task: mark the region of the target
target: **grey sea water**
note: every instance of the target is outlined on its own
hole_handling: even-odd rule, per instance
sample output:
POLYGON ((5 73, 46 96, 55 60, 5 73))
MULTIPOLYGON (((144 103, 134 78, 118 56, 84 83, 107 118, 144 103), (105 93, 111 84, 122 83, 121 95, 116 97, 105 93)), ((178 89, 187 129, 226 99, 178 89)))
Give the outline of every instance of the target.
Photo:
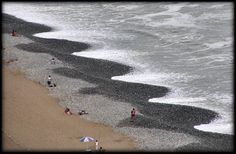
POLYGON ((36 34, 34 35, 38 37, 64 39, 89 43, 93 47, 85 51, 72 53, 73 55, 94 58, 111 60, 134 67, 133 71, 125 75, 112 77, 113 80, 118 80, 165 86, 170 88, 171 92, 163 97, 150 99, 149 103, 157 103, 178 104, 198 107, 208 109, 219 113, 220 117, 209 124, 205 124, 194 127, 204 131, 216 132, 226 134, 233 134, 233 48, 233 3, 226 2, 208 3, 204 2, 192 3, 165 3, 125 2, 107 3, 103 2, 99 3, 25 3, 3 3, 3 12, 31 22, 44 24, 54 28, 54 31, 36 34))

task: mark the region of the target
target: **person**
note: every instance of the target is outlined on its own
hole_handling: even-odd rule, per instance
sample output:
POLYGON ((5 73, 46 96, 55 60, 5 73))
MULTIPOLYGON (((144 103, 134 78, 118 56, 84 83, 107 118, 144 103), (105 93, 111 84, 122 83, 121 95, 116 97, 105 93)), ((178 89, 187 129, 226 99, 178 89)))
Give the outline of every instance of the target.
POLYGON ((52 79, 50 75, 48 77, 47 83, 49 87, 53 86, 51 85, 52 83, 52 79))
POLYGON ((56 87, 56 84, 54 83, 52 83, 52 79, 50 75, 48 77, 47 83, 49 87, 56 87))
POLYGON ((99 149, 100 152, 103 152, 104 150, 101 146, 99 149))
POLYGON ((98 141, 97 139, 95 142, 95 149, 98 150, 99 150, 99 146, 98 141))
POLYGON ((134 107, 131 111, 131 120, 132 122, 135 118, 135 109, 134 107))
POLYGON ((55 59, 53 57, 51 60, 51 64, 55 64, 55 59))
POLYGON ((64 112, 69 115, 73 115, 72 114, 69 108, 66 107, 65 111, 64 112))
POLYGON ((89 113, 84 110, 80 110, 82 111, 78 112, 79 115, 87 114, 89 113))
POLYGON ((12 36, 16 36, 16 32, 13 28, 11 35, 12 33, 12 36))

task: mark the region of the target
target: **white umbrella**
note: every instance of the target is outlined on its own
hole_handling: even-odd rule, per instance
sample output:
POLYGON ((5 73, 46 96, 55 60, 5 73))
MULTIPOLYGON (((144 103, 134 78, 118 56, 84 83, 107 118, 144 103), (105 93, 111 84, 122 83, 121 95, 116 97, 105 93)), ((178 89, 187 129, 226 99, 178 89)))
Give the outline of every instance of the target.
MULTIPOLYGON (((90 137, 86 136, 88 137, 82 137, 80 140, 80 142, 90 142, 96 140, 94 138, 90 137)), ((87 148, 88 150, 88 147, 87 148)))
POLYGON ((83 137, 79 140, 82 142, 90 142, 96 140, 94 138, 90 137, 83 137))

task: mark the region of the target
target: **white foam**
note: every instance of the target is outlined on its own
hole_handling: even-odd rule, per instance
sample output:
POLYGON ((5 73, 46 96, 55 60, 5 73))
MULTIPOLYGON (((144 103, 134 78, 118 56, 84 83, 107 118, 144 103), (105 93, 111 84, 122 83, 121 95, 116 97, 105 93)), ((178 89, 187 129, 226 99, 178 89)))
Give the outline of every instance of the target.
POLYGON ((203 124, 194 126, 194 128, 202 131, 208 132, 212 132, 224 134, 229 134, 233 135, 234 134, 234 130, 233 126, 232 121, 227 121, 220 117, 221 118, 218 118, 208 124, 203 124))
POLYGON ((205 44, 208 48, 215 49, 224 48, 232 46, 232 41, 230 40, 228 41, 222 41, 211 43, 204 43, 204 46, 205 44))
POLYGON ((233 125, 228 123, 229 124, 223 123, 212 123, 208 124, 203 124, 195 126, 194 127, 194 128, 202 131, 211 132, 226 134, 232 134, 232 135, 234 134, 233 129, 233 125))
POLYGON ((73 30, 61 29, 59 30, 58 28, 58 31, 53 31, 40 33, 34 34, 34 36, 42 38, 47 38, 62 39, 66 39, 71 41, 86 42, 90 44, 99 42, 99 39, 102 38, 106 37, 105 33, 92 31, 78 30, 73 30))
POLYGON ((232 96, 228 94, 220 94, 214 95, 215 99, 215 100, 210 101, 210 99, 214 96, 209 96, 209 98, 203 97, 184 97, 183 92, 179 89, 172 89, 174 90, 170 93, 163 97, 157 98, 153 98, 149 99, 149 102, 154 103, 172 104, 179 105, 183 105, 196 107, 205 109, 209 109, 210 108, 221 116, 207 124, 202 124, 194 126, 194 128, 202 131, 219 133, 226 134, 234 134, 233 129, 232 115, 228 113, 227 114, 224 112, 224 108, 229 108, 228 104, 230 104, 228 102, 232 101, 232 96), (217 108, 211 107, 215 105, 210 105, 211 104, 217 104, 217 101, 222 104, 222 108, 217 108), (210 104, 208 108, 205 103, 203 103, 207 101, 210 104))
POLYGON ((155 68, 155 70, 154 72, 152 68, 149 68, 152 66, 144 65, 144 67, 141 63, 139 66, 135 65, 135 69, 131 72, 127 74, 120 76, 114 76, 110 79, 115 80, 116 80, 134 83, 140 83, 158 86, 162 86, 169 87, 173 88, 173 84, 177 83, 175 82, 180 82, 184 83, 189 81, 197 77, 198 76, 189 76, 188 74, 182 73, 169 72, 162 70, 162 71, 155 68))
POLYGON ((122 59, 128 56, 128 53, 127 52, 123 52, 120 50, 113 50, 103 49, 100 49, 96 50, 89 50, 85 51, 77 52, 72 53, 72 55, 83 57, 98 59, 111 60, 115 60, 122 59))
POLYGON ((145 64, 137 61, 136 57, 141 56, 148 54, 147 52, 138 52, 131 50, 128 51, 124 50, 109 49, 108 47, 104 46, 103 48, 99 49, 90 49, 85 51, 77 52, 72 53, 72 55, 83 57, 98 59, 109 60, 124 64, 125 64, 132 67, 141 67, 139 68, 145 67, 145 64))
MULTIPOLYGON (((60 25, 55 18, 54 18, 43 11, 41 11, 41 12, 40 16, 38 12, 39 11, 43 9, 43 7, 41 7, 38 5, 37 5, 34 3, 23 3, 18 2, 14 3, 4 3, 3 8, 3 12, 14 16, 18 18, 20 18, 29 22, 32 22, 41 24, 45 24, 52 27, 57 27, 54 25, 60 25)), ((46 10, 47 10, 47 7, 44 8, 46 10)))
POLYGON ((164 97, 152 98, 149 99, 148 102, 155 103, 171 104, 182 105, 193 106, 197 107, 201 107, 201 104, 199 102, 205 101, 208 99, 204 97, 190 97, 185 94, 186 89, 182 89, 178 87, 171 87, 171 91, 166 95, 164 97))
POLYGON ((167 104, 176 104, 181 105, 186 104, 190 105, 187 103, 192 102, 197 102, 204 101, 207 99, 202 97, 194 98, 189 97, 191 98, 186 97, 172 98, 164 98, 160 97, 162 98, 154 98, 147 100, 150 102, 155 103, 155 102, 167 104))
MULTIPOLYGON (((3 9, 5 13, 10 14, 27 21, 46 25, 54 28, 54 31, 39 33, 33 36, 44 38, 66 39, 67 40, 82 42, 102 42, 99 40, 110 39, 130 39, 134 36, 121 33, 117 34, 117 32, 113 32, 112 29, 108 28, 100 27, 104 23, 97 22, 93 22, 89 20, 89 22, 82 22, 79 24, 73 24, 73 18, 70 19, 70 16, 65 13, 61 16, 51 13, 49 15, 48 11, 55 9, 55 12, 60 11, 60 5, 56 6, 55 5, 51 7, 43 5, 36 5, 33 3, 5 3, 3 9), (86 25, 90 23, 92 25, 86 25)), ((86 15, 79 12, 82 17, 78 19, 83 21, 84 16, 88 20, 86 15)))
POLYGON ((168 85, 164 83, 169 83, 166 81, 170 80, 171 74, 163 73, 148 73, 134 72, 130 72, 130 73, 120 76, 114 76, 110 79, 115 80, 116 80, 128 82, 135 83, 140 83, 152 85, 165 86, 167 86, 168 85))

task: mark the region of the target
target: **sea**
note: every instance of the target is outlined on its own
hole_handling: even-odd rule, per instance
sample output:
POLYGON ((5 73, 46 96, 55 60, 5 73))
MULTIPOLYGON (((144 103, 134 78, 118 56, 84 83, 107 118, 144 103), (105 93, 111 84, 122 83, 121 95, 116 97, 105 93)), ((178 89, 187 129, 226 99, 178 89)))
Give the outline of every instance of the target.
POLYGON ((35 37, 62 39, 87 43, 93 46, 85 51, 72 53, 72 55, 98 59, 103 59, 120 63, 133 67, 134 69, 127 74, 120 76, 113 76, 111 80, 120 80, 128 82, 141 83, 168 87, 171 91, 163 97, 149 99, 149 103, 155 103, 174 104, 190 106, 211 110, 218 113, 219 117, 213 120, 208 124, 202 124, 193 127, 197 129, 208 132, 215 132, 225 134, 234 134, 233 129, 233 51, 233 2, 2 2, 3 12, 17 17, 27 21, 46 25, 52 27, 53 31, 34 34, 35 37))

